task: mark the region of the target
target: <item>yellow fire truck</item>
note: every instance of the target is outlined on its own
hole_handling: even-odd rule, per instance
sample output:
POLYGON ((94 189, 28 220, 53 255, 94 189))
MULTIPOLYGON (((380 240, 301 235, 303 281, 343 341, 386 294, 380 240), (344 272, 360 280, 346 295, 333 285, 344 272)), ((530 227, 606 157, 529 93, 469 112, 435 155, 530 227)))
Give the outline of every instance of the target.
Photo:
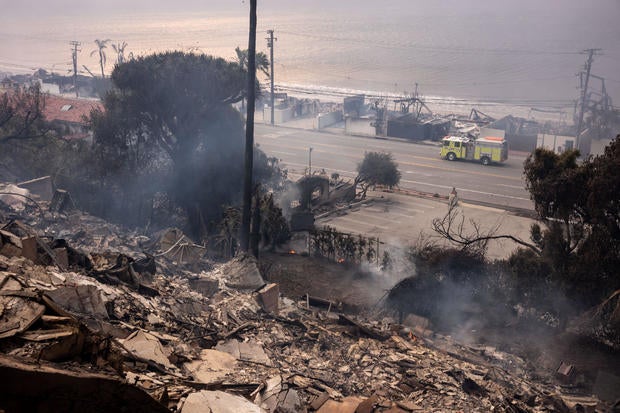
POLYGON ((460 159, 479 161, 484 165, 488 165, 492 163, 501 163, 508 159, 508 145, 504 138, 486 137, 473 140, 465 137, 449 136, 442 138, 442 144, 440 154, 442 158, 452 161, 460 159))

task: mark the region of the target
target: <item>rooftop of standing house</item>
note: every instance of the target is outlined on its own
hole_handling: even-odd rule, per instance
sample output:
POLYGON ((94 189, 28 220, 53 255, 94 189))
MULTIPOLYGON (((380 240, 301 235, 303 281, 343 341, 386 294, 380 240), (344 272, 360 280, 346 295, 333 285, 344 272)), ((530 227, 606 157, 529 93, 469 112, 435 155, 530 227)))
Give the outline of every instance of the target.
POLYGON ((70 98, 53 95, 47 95, 45 99, 45 106, 43 112, 46 120, 53 122, 53 121, 57 121, 81 125, 85 125, 86 123, 85 118, 88 117, 92 109, 103 109, 101 102, 97 100, 88 99, 70 98))

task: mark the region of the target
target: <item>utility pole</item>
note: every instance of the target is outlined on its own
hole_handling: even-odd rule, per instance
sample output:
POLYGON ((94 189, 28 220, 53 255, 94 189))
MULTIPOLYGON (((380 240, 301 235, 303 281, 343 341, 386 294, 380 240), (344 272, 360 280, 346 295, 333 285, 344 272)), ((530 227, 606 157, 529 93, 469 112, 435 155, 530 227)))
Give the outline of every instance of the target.
POLYGON ((253 168, 254 128, 255 98, 256 70, 256 54, 257 0, 250 0, 250 21, 248 47, 248 68, 247 91, 246 126, 245 156, 244 175, 243 200, 240 241, 240 246, 242 251, 247 253, 249 251, 250 237, 251 207, 253 184, 253 178, 252 174, 253 168))
POLYGON ((270 99, 271 113, 271 123, 272 127, 275 123, 274 118, 274 101, 275 103, 274 94, 274 40, 277 40, 277 38, 274 38, 274 29, 266 31, 270 35, 267 39, 268 48, 270 48, 270 83, 271 95, 270 99))
POLYGON ((76 41, 71 41, 70 44, 72 47, 72 52, 73 74, 73 83, 76 97, 78 97, 77 76, 77 53, 82 50, 77 48, 80 46, 80 42, 76 41))
MULTIPOLYGON (((585 75, 585 81, 582 80, 582 87, 581 104, 577 127, 576 134, 576 149, 580 150, 580 136, 582 132, 584 114, 586 105, 587 93, 588 86, 593 58, 595 53, 602 49, 588 49, 583 51, 583 53, 587 53, 588 55, 585 67, 586 72, 585 75)), ((579 74, 582 75, 583 71, 579 74)))

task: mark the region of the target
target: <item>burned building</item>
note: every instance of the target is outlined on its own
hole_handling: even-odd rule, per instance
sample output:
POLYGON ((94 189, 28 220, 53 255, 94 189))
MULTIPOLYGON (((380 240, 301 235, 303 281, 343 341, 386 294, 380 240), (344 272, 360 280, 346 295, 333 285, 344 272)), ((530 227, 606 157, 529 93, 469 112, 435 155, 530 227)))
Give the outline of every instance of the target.
POLYGON ((438 141, 449 133, 450 127, 450 120, 443 118, 434 118, 422 120, 414 113, 407 113, 407 114, 389 119, 387 125, 387 136, 419 141, 426 140, 438 141))

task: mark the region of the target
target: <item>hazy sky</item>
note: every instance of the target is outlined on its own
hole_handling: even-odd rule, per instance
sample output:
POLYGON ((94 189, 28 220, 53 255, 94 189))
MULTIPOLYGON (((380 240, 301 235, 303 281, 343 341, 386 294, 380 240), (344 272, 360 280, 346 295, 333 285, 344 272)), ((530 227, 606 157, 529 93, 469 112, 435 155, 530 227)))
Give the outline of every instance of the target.
MULTIPOLYGON (((593 7, 599 0, 588 2, 580 0, 442 0, 343 0, 339 1, 329 0, 258 0, 259 11, 272 12, 301 12, 305 10, 346 11, 354 15, 358 9, 383 11, 391 9, 411 10, 423 5, 424 9, 434 6, 439 10, 449 13, 462 12, 466 14, 468 10, 493 9, 506 9, 509 13, 516 12, 528 13, 537 9, 583 7, 593 7)), ((208 10, 227 11, 232 13, 248 11, 249 0, 108 0, 102 1, 48 0, 43 3, 41 0, 0 0, 3 10, 12 13, 58 14, 113 13, 135 11, 172 12, 173 11, 201 11, 208 10)))
MULTIPOLYGON (((43 7, 41 0, 0 0, 3 8, 8 8, 10 12, 18 13, 55 14, 77 14, 99 12, 113 12, 143 11, 166 12, 178 10, 189 11, 213 10, 234 12, 249 9, 249 1, 235 0, 116 0, 94 1, 59 0, 47 0, 43 7)), ((310 2, 300 2, 293 0, 264 0, 259 2, 259 9, 274 9, 285 8, 289 10, 294 9, 303 9, 310 6, 315 7, 328 5, 329 1, 321 0, 314 0, 310 2)))

